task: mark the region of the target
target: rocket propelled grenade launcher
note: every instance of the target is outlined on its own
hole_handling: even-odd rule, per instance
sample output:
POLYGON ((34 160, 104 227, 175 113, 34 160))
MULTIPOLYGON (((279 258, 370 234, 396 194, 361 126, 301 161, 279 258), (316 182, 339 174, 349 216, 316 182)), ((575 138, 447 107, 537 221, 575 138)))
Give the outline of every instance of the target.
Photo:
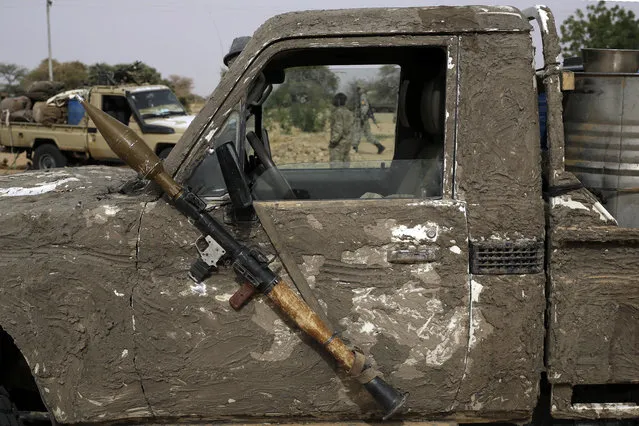
POLYGON ((269 268, 263 257, 239 242, 228 232, 225 226, 207 212, 205 202, 175 181, 164 169, 162 162, 136 133, 126 126, 102 111, 90 105, 80 98, 81 103, 112 150, 132 168, 145 178, 154 180, 165 192, 174 206, 192 221, 205 238, 210 237, 230 259, 235 270, 241 276, 253 287, 267 296, 301 329, 324 347, 344 369, 364 386, 384 411, 384 419, 388 418, 404 404, 407 394, 400 392, 388 384, 380 377, 380 373, 367 364, 363 354, 348 347, 292 289, 275 273, 269 268))

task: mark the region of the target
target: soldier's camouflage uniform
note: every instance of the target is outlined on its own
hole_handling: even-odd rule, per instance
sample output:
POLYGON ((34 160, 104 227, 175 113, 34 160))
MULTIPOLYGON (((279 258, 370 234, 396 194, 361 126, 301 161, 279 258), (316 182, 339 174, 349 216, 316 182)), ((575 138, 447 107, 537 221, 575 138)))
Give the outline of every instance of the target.
POLYGON ((347 163, 350 161, 350 151, 352 144, 353 114, 344 106, 339 106, 334 109, 330 118, 330 139, 329 143, 330 163, 342 162, 347 163))
POLYGON ((371 132, 371 128, 368 113, 369 115, 370 105, 365 93, 359 93, 359 104, 357 105, 356 112, 358 116, 354 124, 353 133, 353 146, 357 152, 362 136, 370 143, 376 146, 379 150, 382 145, 371 132))

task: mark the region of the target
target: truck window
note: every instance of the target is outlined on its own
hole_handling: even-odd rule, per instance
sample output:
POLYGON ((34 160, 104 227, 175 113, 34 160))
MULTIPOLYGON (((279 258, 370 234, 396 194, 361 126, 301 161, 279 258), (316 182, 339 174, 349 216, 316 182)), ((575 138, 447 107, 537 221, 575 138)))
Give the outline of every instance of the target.
POLYGON ((172 91, 167 89, 156 89, 152 90, 140 90, 131 92, 129 96, 143 119, 147 119, 163 117, 174 115, 186 115, 186 111, 172 91))
MULTIPOLYGON (((264 72, 267 76, 283 70, 284 82, 273 86, 267 99, 262 105, 249 107, 253 112, 262 116, 262 129, 256 128, 256 132, 269 147, 273 161, 300 199, 417 198, 440 197, 442 193, 444 138, 444 98, 446 83, 446 53, 442 48, 381 48, 373 50, 336 49, 314 50, 311 58, 305 51, 274 59, 264 72), (385 59, 374 64, 370 59, 385 59), (297 62, 305 63, 304 67, 295 66, 297 62)), ((255 178, 254 192, 257 199, 269 200, 278 198, 268 184, 262 181, 259 169, 255 178)))
MULTIPOLYGON (((277 192, 270 184, 263 164, 246 140, 252 134, 258 137, 277 168, 289 183, 299 199, 424 198, 440 198, 442 194, 446 88, 447 50, 443 47, 377 47, 373 48, 332 48, 285 52, 272 58, 244 96, 245 107, 232 114, 206 145, 212 146, 229 141, 223 137, 233 121, 233 139, 257 200, 277 200, 277 192)), ((217 197, 224 188, 214 153, 211 149, 207 157, 197 166, 188 183, 201 197, 217 197)))
POLYGON ((102 95, 102 110, 124 124, 128 126, 130 120, 131 114, 131 110, 127 101, 124 96, 111 95, 102 95))
POLYGON ((400 75, 400 67, 393 64, 388 65, 295 67, 284 70, 286 81, 282 84, 275 85, 263 108, 264 124, 270 135, 270 146, 274 162, 282 169, 305 167, 312 168, 339 168, 352 167, 377 168, 383 163, 388 163, 393 159, 400 75))

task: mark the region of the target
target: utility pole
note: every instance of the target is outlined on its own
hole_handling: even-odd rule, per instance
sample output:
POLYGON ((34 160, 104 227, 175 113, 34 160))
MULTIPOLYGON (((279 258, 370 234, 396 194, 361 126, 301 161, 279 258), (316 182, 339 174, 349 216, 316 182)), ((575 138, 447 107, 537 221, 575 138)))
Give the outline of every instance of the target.
POLYGON ((52 57, 51 41, 50 18, 50 8, 52 4, 52 0, 45 0, 46 2, 47 27, 48 37, 48 61, 49 81, 53 81, 52 57))

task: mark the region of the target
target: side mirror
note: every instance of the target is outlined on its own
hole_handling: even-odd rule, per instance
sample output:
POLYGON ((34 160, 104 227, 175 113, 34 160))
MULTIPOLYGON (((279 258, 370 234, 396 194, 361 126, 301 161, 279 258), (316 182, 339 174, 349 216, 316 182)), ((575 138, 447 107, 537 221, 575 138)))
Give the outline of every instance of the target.
POLYGON ((247 182, 239 165, 238 156, 232 141, 221 144, 215 148, 221 171, 234 209, 241 210, 251 207, 253 199, 247 182))

